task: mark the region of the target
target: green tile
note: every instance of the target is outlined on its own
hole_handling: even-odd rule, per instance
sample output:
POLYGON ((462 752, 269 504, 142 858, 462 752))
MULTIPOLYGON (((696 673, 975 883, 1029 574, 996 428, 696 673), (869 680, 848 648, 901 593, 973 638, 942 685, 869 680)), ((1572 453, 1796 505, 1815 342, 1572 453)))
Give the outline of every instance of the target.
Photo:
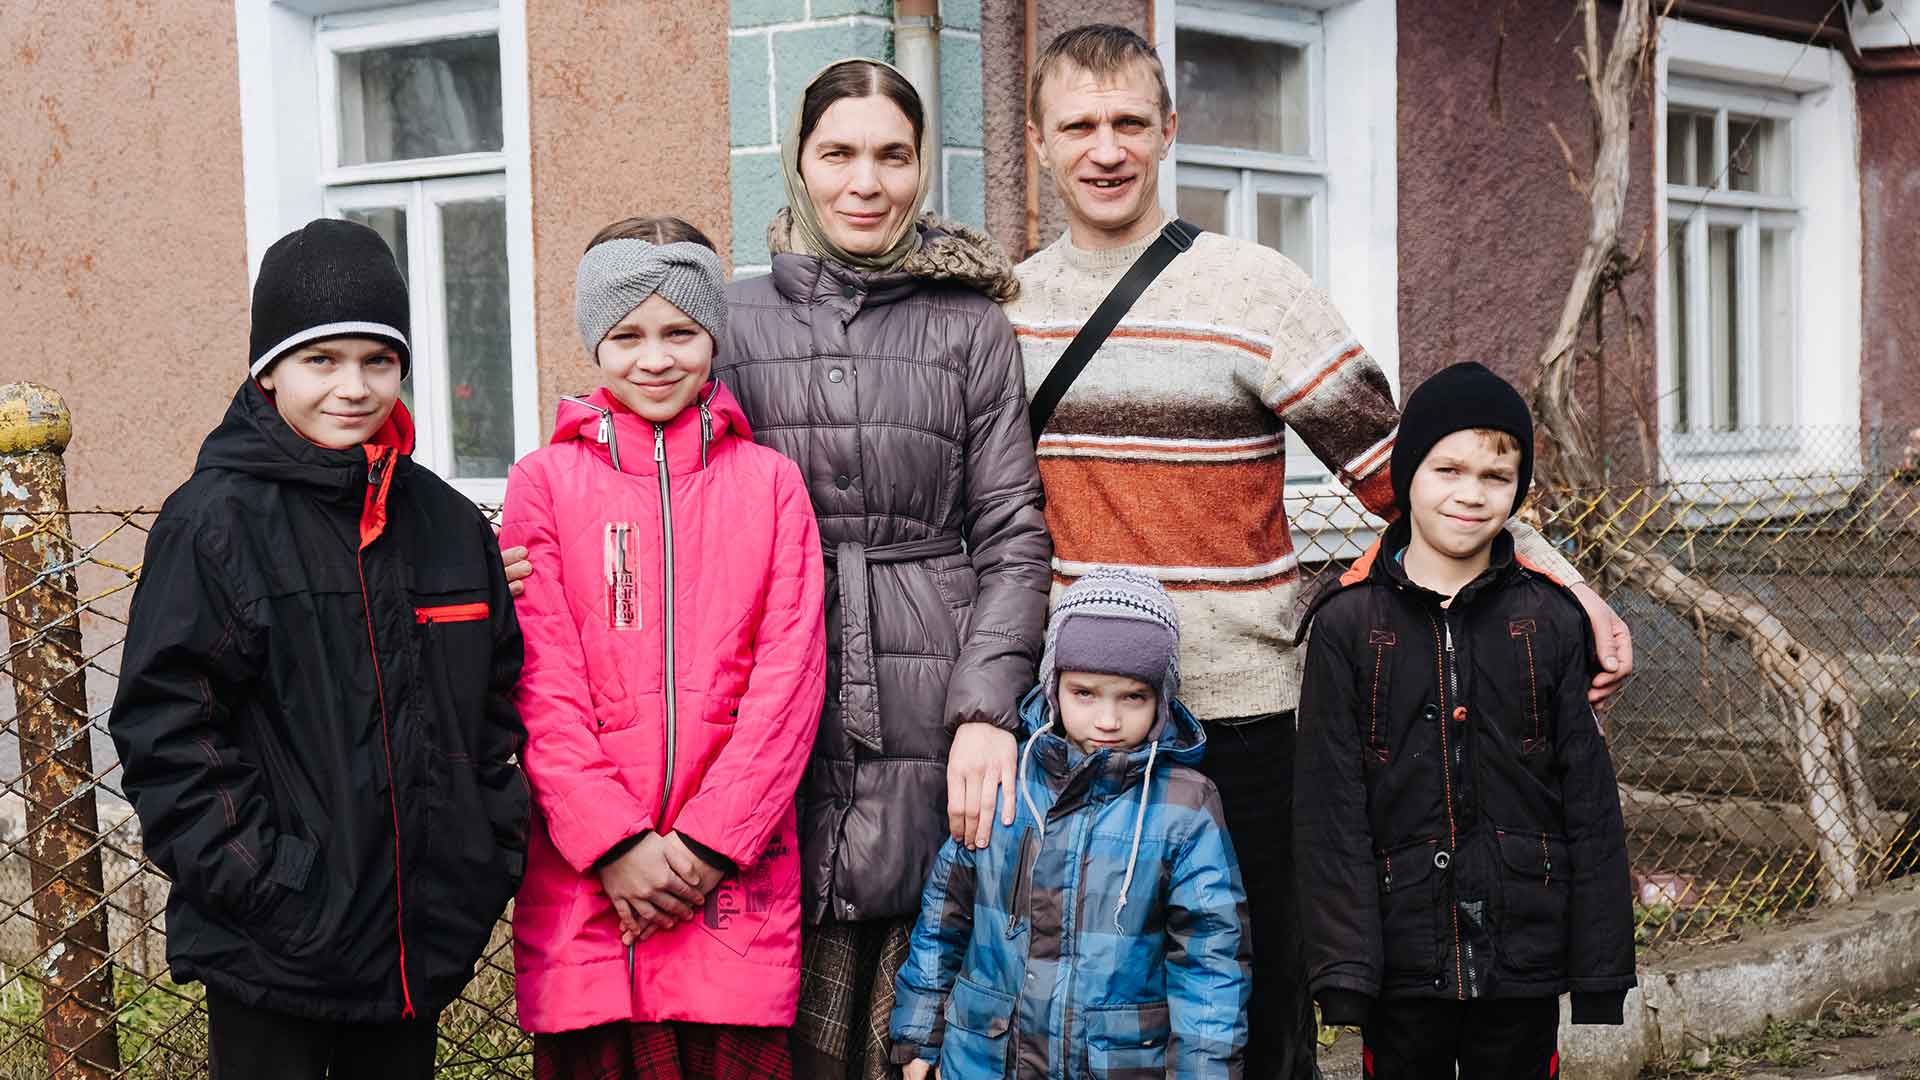
POLYGON ((730 11, 730 25, 737 28, 804 20, 807 16, 805 0, 731 0, 730 11))
POLYGON ((981 229, 985 229, 985 184, 984 159, 975 155, 950 155, 945 158, 945 185, 948 197, 947 216, 981 229))
POLYGON ((982 56, 978 39, 966 36, 943 33, 941 44, 941 84, 943 123, 942 140, 948 146, 981 147, 983 142, 982 56))
POLYGON ((733 229, 732 260, 737 265, 766 264, 770 258, 765 239, 767 226, 775 212, 786 205, 786 200, 779 155, 775 153, 733 154, 730 163, 730 185, 733 229))
POLYGON ((763 33, 731 37, 729 47, 730 142, 737 146, 758 146, 777 141, 770 121, 768 87, 771 75, 767 38, 763 33))
POLYGON ((893 0, 812 0, 811 13, 813 18, 820 19, 848 15, 869 15, 889 19, 894 15, 893 0))
POLYGON ((981 0, 941 0, 940 11, 943 23, 947 26, 976 31, 981 28, 981 0))

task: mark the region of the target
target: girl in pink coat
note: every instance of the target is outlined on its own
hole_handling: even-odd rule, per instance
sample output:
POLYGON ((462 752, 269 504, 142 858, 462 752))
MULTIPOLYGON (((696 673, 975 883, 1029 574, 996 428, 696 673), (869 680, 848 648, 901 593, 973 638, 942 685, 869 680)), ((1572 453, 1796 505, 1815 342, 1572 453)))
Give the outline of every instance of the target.
POLYGON ((794 797, 823 705, 825 656, 821 551, 814 514, 797 465, 753 441, 742 411, 709 371, 726 319, 721 266, 709 240, 678 218, 634 219, 603 229, 580 262, 576 284, 576 320, 603 384, 591 396, 562 399, 551 444, 515 465, 507 489, 502 542, 527 546, 535 571, 516 606, 527 649, 516 701, 529 734, 524 761, 537 806, 526 872, 513 915, 518 1016, 533 1038, 537 1078, 789 1077, 785 1030, 794 1020, 799 980, 800 886, 794 797))

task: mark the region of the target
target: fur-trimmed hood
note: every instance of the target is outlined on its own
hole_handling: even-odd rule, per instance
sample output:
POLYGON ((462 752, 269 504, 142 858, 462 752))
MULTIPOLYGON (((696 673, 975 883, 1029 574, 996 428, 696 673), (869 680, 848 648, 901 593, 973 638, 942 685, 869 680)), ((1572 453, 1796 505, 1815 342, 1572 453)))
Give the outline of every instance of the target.
MULTIPOLYGON (((921 237, 920 246, 893 270, 869 275, 875 279, 898 276, 932 282, 950 282, 981 293, 998 303, 1006 303, 1018 296, 1019 286, 1011 260, 997 242, 983 232, 929 212, 922 215, 916 227, 921 237)), ((775 214, 767 229, 768 248, 772 255, 793 254, 812 256, 797 244, 790 211, 784 207, 775 214)))

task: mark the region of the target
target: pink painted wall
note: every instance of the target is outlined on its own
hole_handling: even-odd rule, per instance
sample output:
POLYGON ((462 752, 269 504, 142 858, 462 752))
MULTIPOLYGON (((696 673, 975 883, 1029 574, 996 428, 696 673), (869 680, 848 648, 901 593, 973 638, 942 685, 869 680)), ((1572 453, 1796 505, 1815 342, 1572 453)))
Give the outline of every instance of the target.
POLYGON ((190 470, 195 450, 247 373, 247 269, 233 5, 227 0, 168 3, 163 9, 127 0, 70 0, 0 6, 0 162, 0 323, 10 333, 0 381, 24 379, 50 384, 64 395, 75 417, 68 458, 72 505, 155 506, 190 470))

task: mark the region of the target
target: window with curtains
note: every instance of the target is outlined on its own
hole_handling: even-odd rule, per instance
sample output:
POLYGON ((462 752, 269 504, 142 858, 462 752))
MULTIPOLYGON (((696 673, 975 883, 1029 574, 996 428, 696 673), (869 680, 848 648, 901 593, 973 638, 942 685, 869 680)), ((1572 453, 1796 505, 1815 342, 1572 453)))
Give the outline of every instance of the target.
POLYGON ((1852 73, 1839 51, 1674 21, 1662 26, 1656 111, 1657 252, 1659 428, 1664 470, 1672 482, 1709 484, 1762 475, 1839 475, 1860 467, 1860 370, 1862 323, 1860 178, 1855 150, 1857 126, 1852 73))

